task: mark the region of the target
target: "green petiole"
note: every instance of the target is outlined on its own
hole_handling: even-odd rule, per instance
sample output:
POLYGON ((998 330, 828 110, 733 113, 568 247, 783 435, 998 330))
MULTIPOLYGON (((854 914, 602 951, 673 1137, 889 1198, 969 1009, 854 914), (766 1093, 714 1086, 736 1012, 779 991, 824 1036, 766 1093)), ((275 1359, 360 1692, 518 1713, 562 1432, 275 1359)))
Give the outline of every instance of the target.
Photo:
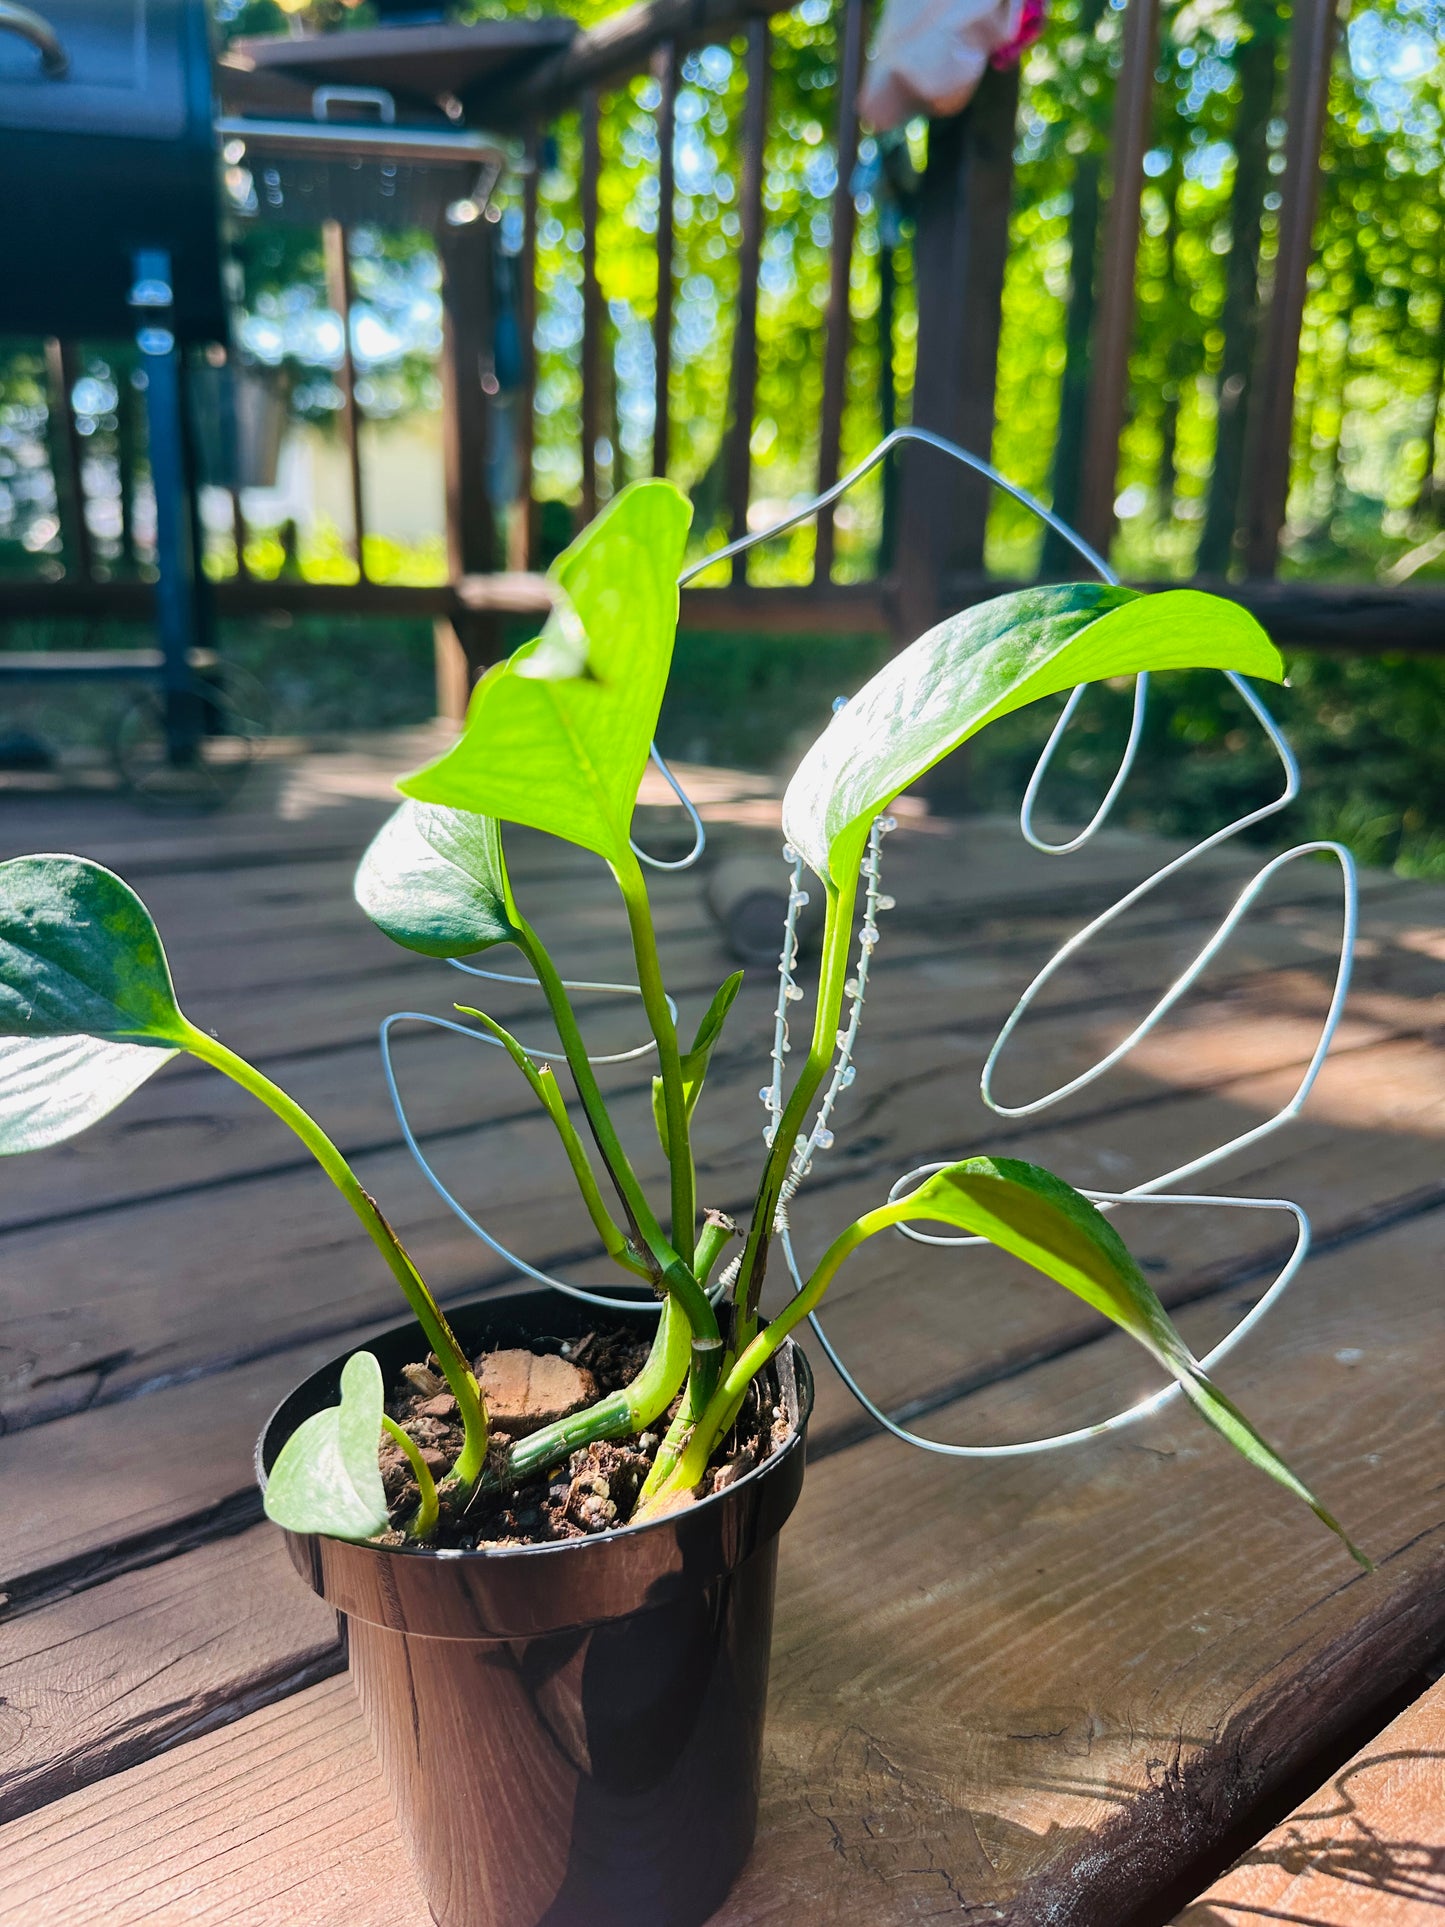
POLYGON ((406 1456, 418 1486, 420 1504, 405 1528, 410 1537, 423 1541, 430 1538, 435 1529, 439 1511, 437 1489, 432 1474, 415 1443, 401 1426, 387 1414, 383 1414, 382 1423, 385 1430, 406 1456))
POLYGON ((598 1440, 628 1436, 646 1429, 661 1416, 678 1392, 688 1368, 691 1351, 691 1333, 676 1300, 670 1297, 663 1306, 649 1359, 632 1383, 587 1409, 556 1422, 518 1441, 508 1453, 508 1474, 518 1480, 562 1460, 581 1447, 598 1440))
POLYGON ((486 1455, 488 1427, 484 1404, 471 1366, 444 1316, 401 1241, 330 1138, 306 1111, 246 1060, 183 1018, 183 1047, 246 1089, 292 1129, 346 1200, 386 1262, 421 1325, 457 1403, 464 1430, 463 1449, 449 1475, 464 1495, 469 1492, 480 1474, 486 1455))
POLYGON ((456 1010, 479 1021, 500 1041, 526 1079, 555 1126, 588 1213, 608 1255, 621 1266, 646 1279, 652 1276, 649 1266, 637 1256, 607 1210, 580 1135, 572 1123, 554 1073, 549 1065, 537 1066, 511 1033, 481 1010, 458 1004, 456 1010))

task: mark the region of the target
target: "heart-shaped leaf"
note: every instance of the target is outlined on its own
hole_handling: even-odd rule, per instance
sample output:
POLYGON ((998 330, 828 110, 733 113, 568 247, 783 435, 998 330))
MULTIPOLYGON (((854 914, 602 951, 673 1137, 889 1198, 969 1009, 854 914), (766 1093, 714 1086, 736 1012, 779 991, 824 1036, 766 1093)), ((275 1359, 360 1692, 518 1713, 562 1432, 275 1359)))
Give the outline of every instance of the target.
POLYGON ((650 479, 625 488, 552 567, 561 605, 539 638, 484 675, 472 696, 465 733, 444 757, 400 782, 407 796, 526 825, 560 836, 610 859, 626 860, 630 825, 671 662, 678 610, 677 576, 692 511, 685 497, 670 483, 650 479))
POLYGON ((320 1533, 344 1540, 366 1540, 387 1529, 389 1516, 378 1458, 383 1423, 384 1383, 380 1366, 373 1354, 360 1352, 349 1357, 340 1376, 341 1403, 307 1418, 284 1444, 268 1477, 264 1497, 266 1515, 285 1529, 299 1533, 320 1533))
POLYGON ((1190 589, 1143 595, 1125 588, 1091 583, 1033 588, 986 602, 938 625, 890 661, 836 716, 806 754, 785 795, 783 815, 785 834, 819 876, 840 888, 856 872, 872 820, 913 781, 986 724, 1041 697, 1090 681, 1139 671, 1191 667, 1227 669, 1277 682, 1283 678, 1283 661, 1257 622, 1235 603, 1190 589))
MULTIPOLYGON (((680 1059, 686 1115, 691 1119, 702 1090, 712 1051, 721 1034, 725 1020, 743 981, 743 971, 737 971, 724 981, 704 1014, 690 1048, 680 1059)), ((652 1100, 655 1123, 664 1152, 668 1149, 668 1143, 662 1078, 654 1077, 652 1081, 652 1100)))
POLYGON ((164 950, 148 911, 127 884, 96 862, 68 855, 36 855, 0 864, 0 1153, 22 1152, 61 1142, 104 1116, 172 1057, 186 1041, 187 1024, 176 1003, 164 950))
POLYGON ((982 1237, 1020 1258, 1104 1314, 1142 1344, 1177 1381, 1198 1412, 1245 1457, 1309 1506, 1362 1565, 1369 1566, 1336 1521, 1242 1414, 1206 1376, 1117 1232, 1096 1206, 1048 1170, 1017 1160, 973 1157, 931 1176, 916 1190, 865 1220, 871 1230, 887 1223, 938 1221, 982 1237))
POLYGON ((408 800, 387 821, 366 851, 357 870, 354 888, 358 903, 377 926, 400 945, 429 956, 448 958, 468 955, 514 939, 517 933, 498 820, 472 812, 408 800))

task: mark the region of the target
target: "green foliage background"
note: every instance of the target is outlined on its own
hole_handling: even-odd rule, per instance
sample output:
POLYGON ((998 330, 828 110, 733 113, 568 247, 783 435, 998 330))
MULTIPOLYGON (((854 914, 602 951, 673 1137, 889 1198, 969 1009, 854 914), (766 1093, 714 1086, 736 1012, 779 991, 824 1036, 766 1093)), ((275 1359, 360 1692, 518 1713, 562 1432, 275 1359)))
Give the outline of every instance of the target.
MULTIPOLYGON (((1438 428, 1445 377, 1445 245, 1439 0, 1385 0, 1356 8, 1336 57, 1321 165, 1317 247, 1301 342, 1285 574, 1431 582, 1445 572, 1438 428)), ((1276 248, 1289 0, 1181 0, 1165 6, 1144 204, 1114 562, 1129 574, 1163 580, 1230 566, 1245 387, 1276 248)), ((1110 127, 1123 21, 1116 0, 1053 0, 1043 38, 1024 58, 993 446, 1000 467, 1068 511, 1093 286, 1088 267, 1107 197, 1110 127)), ((809 490, 815 476, 835 158, 838 40, 831 0, 808 0, 772 20, 757 404, 750 432, 754 518, 763 522, 809 490)), ((695 497, 694 554, 721 541, 737 252, 744 44, 739 40, 688 56, 679 93, 670 471, 695 497)), ((1307 764, 1318 827, 1334 827, 1370 859, 1431 868, 1445 849, 1445 795, 1435 761, 1445 700, 1445 663, 1298 657, 1284 706, 1307 764)), ((609 370, 598 469, 602 494, 652 467, 652 319, 656 308, 657 82, 641 76, 603 103, 599 251, 609 370)), ((854 685, 883 644, 698 636, 685 642, 667 714, 677 748, 767 766, 809 733, 827 693, 854 685)), ((548 547, 565 541, 578 502, 581 311, 580 141, 575 115, 559 122, 539 185, 536 484, 548 547)), ((872 171, 856 182, 844 463, 909 414, 916 338, 910 210, 872 171)), ((303 625, 233 632, 232 645, 282 683, 286 713, 325 727, 398 719, 426 701, 426 633, 351 624, 331 638, 303 625)), ((56 573, 68 564, 47 463, 48 397, 39 343, 13 343, 0 354, 0 568, 56 573)), ((1149 793, 1170 826, 1193 827, 1273 778, 1224 698, 1163 686, 1149 793)), ((303 230, 252 228, 242 243, 248 313, 281 317, 325 302, 318 236, 303 230)), ((112 344, 85 345, 85 368, 99 385, 86 448, 97 472, 145 473, 127 356, 112 344)), ((370 24, 367 0, 216 0, 226 34, 370 24)), ((343 580, 353 568, 338 532, 251 529, 252 570, 343 580)), ((364 236, 354 262, 360 299, 381 301, 400 276, 428 286, 430 243, 423 235, 364 236)), ((836 578, 866 578, 884 558, 883 487, 873 477, 839 513, 836 578)), ((390 414, 436 411, 435 353, 413 340, 375 375, 390 414)), ((1062 796, 1090 791, 1119 731, 1113 696, 1102 693, 1059 772, 1062 796)), ((1001 576, 1029 575, 1041 562, 1041 533, 1022 510, 999 499, 989 522, 988 563, 1001 576)), ((975 784, 985 804, 1017 789, 1033 726, 1005 724, 975 752, 975 784)), ((814 538, 803 528, 749 557, 754 582, 807 581, 814 538)), ((375 537, 367 561, 377 579, 435 579, 445 566, 439 543, 404 551, 375 537)), ((292 413, 335 433, 328 369, 287 361, 292 413)), ((103 564, 120 574, 147 570, 144 530, 96 537, 103 564)), ((518 246, 519 182, 500 197, 502 250, 518 246)), ((611 0, 547 3, 587 24, 613 10, 611 0)), ((908 160, 926 163, 926 126, 908 129, 908 160)), ((458 6, 459 18, 506 13, 506 0, 458 6)), ((223 537, 208 558, 216 573, 236 566, 223 537)))

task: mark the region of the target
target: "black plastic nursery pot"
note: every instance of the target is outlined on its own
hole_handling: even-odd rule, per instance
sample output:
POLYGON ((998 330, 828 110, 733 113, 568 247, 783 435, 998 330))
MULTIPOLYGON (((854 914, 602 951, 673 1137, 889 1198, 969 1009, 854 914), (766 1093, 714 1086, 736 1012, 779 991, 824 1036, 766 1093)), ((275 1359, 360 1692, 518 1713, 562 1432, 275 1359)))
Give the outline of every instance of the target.
MULTIPOLYGON (((806 1359, 789 1341, 773 1362, 772 1389, 792 1424, 789 1439, 763 1464, 720 1492, 656 1522, 562 1543, 472 1551, 389 1549, 287 1532, 290 1555, 303 1579, 345 1618, 350 1668, 432 1916, 438 1927, 698 1927, 719 1908, 754 1842, 779 1532, 799 1497, 813 1387, 806 1359)), ((587 1306, 542 1289, 448 1313, 469 1356, 492 1347, 577 1338, 599 1322, 587 1306)), ((303 1419, 338 1400, 343 1355, 310 1377, 272 1415, 257 1446, 261 1483, 285 1440, 303 1419)), ((412 1322, 367 1342, 390 1383, 428 1348, 412 1322)))

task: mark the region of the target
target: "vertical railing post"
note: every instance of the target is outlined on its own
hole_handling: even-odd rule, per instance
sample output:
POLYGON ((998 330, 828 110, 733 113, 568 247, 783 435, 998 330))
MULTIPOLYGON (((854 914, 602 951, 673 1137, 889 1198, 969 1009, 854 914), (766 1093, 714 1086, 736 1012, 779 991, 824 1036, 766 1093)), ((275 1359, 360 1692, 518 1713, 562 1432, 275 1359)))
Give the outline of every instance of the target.
POLYGON ((540 170, 545 129, 535 125, 526 136, 525 151, 527 164, 523 179, 523 219, 522 244, 518 259, 519 326, 523 379, 518 405, 517 441, 520 500, 515 543, 509 547, 509 564, 521 570, 535 567, 539 548, 539 508, 534 492, 537 290, 537 235, 540 170))
MULTIPOLYGON (((743 120, 740 204, 739 294, 731 362, 732 426, 728 433, 726 476, 730 526, 729 539, 736 542, 746 534, 751 482, 751 437, 756 393, 758 284, 761 262, 766 142, 771 60, 771 33, 767 17, 749 22, 746 63, 747 87, 743 120)), ((733 582, 746 582, 746 560, 740 556, 730 564, 733 582)))
POLYGON ((350 495, 353 518, 355 555, 360 581, 368 580, 365 552, 366 531, 354 355, 351 322, 353 292, 347 232, 340 222, 329 220, 323 223, 323 246, 328 306, 339 316, 342 332, 342 358, 338 373, 343 400, 341 418, 348 465, 350 495))
MULTIPOLYGON (((896 264, 893 249, 880 234, 878 259, 879 289, 877 328, 879 363, 879 424, 881 437, 886 438, 897 425, 897 393, 893 358, 896 298, 896 264)), ((877 567, 879 575, 888 575, 892 570, 896 553, 899 469, 895 460, 885 463, 881 481, 881 524, 877 567)))
POLYGON ((676 101, 679 62, 676 42, 669 42, 660 50, 654 70, 661 92, 656 123, 659 154, 657 256, 657 291, 653 328, 655 379, 655 405, 653 439, 653 473, 659 477, 667 475, 670 438, 671 339, 674 298, 673 279, 674 237, 676 101))
MULTIPOLYGON (((819 454, 818 491, 825 492, 838 479, 848 350, 851 338, 850 286, 855 219, 852 179, 857 160, 858 138, 857 93, 861 74, 864 31, 864 0, 845 0, 837 107, 837 182, 833 199, 830 272, 819 454)), ((827 584, 831 578, 835 537, 834 513, 830 506, 818 514, 813 579, 816 584, 827 584)))
POLYGON ((1317 184, 1338 18, 1338 0, 1296 0, 1289 50, 1286 141, 1278 243, 1272 289, 1251 398, 1243 528, 1243 557, 1246 577, 1261 578, 1274 575, 1289 492, 1295 382, 1317 203, 1317 184))
POLYGON ((87 521, 81 440, 75 420, 72 397, 79 374, 74 345, 53 338, 46 341, 45 351, 51 430, 48 438, 55 482, 63 554, 67 571, 83 582, 92 580, 94 572, 93 546, 87 521))
POLYGON ((580 190, 582 235, 583 329, 581 356, 581 511, 583 523, 590 521, 597 511, 596 447, 601 419, 601 369, 603 318, 600 286, 597 274, 597 231, 600 164, 600 127, 599 98, 596 89, 589 89, 584 96, 581 115, 582 148, 580 190))
POLYGON ((1119 443, 1124 423, 1128 384, 1128 360, 1134 331, 1136 268, 1145 157, 1150 139, 1158 42, 1159 0, 1128 0, 1124 21, 1123 61, 1117 84, 1111 141, 1112 177, 1100 262, 1077 522, 1078 529, 1102 553, 1107 553, 1113 530, 1119 443))
MULTIPOLYGON (((1019 81, 1013 70, 986 74, 972 103, 960 116, 930 125, 928 162, 919 194, 915 245, 918 333, 912 420, 987 458, 992 440, 1002 293, 1011 208, 1013 152, 1019 81)), ((915 636, 937 619, 945 569, 981 569, 990 496, 987 483, 917 446, 903 460, 900 488, 896 626, 904 640, 915 636)))
MULTIPOLYGON (((444 328, 442 364, 444 456, 449 577, 454 586, 465 576, 492 571, 496 565, 496 526, 486 481, 489 417, 487 380, 492 379, 490 276, 491 223, 481 219, 459 226, 444 223, 438 241, 443 280, 444 328)), ((438 713, 458 717, 463 714, 473 679, 501 653, 500 620, 495 614, 457 609, 449 620, 438 621, 435 630, 438 713)))
POLYGON ((237 579, 244 581, 250 579, 250 570, 245 553, 246 537, 246 525, 240 487, 232 486, 228 491, 230 504, 233 539, 235 548, 237 579))
POLYGON ((155 618, 162 659, 161 682, 168 762, 181 769, 195 763, 206 725, 205 709, 193 677, 191 651, 210 642, 210 604, 199 551, 193 455, 187 420, 182 350, 175 336, 171 256, 163 250, 140 250, 135 256, 129 301, 137 316, 136 340, 146 377, 147 440, 156 518, 156 561, 155 618))

